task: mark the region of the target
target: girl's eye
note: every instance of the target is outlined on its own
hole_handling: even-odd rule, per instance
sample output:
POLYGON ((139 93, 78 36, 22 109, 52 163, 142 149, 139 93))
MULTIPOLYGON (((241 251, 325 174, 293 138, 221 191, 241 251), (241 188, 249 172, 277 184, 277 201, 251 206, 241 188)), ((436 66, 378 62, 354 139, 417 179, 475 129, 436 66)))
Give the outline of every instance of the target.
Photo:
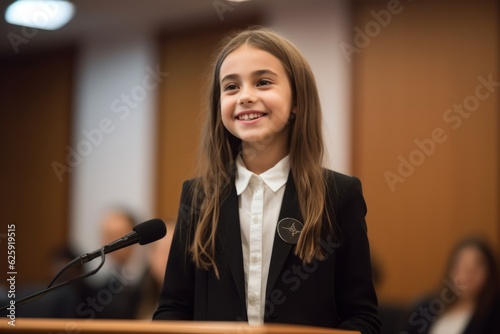
POLYGON ((233 90, 237 89, 239 87, 235 84, 229 84, 224 87, 224 91, 233 90))
POLYGON ((261 79, 260 81, 259 79, 257 86, 261 86, 270 85, 272 82, 266 79, 261 79))

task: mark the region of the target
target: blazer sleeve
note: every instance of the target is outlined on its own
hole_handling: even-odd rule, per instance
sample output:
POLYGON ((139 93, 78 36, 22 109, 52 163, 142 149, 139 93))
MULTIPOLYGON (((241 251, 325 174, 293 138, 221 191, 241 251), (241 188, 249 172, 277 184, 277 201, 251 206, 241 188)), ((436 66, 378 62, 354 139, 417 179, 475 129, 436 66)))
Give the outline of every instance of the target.
POLYGON ((195 267, 187 247, 188 247, 190 238, 190 232, 189 225, 191 222, 191 181, 186 181, 183 185, 179 210, 177 220, 167 264, 165 276, 157 310, 153 316, 153 320, 192 320, 194 307, 194 281, 195 267))
POLYGON ((342 175, 340 179, 336 179, 340 200, 336 216, 339 229, 340 246, 337 250, 335 280, 335 288, 336 300, 340 323, 338 328, 359 331, 364 334, 380 333, 381 324, 378 314, 378 303, 372 280, 372 275, 370 254, 365 217, 367 211, 365 202, 362 193, 361 182, 356 178, 342 175))

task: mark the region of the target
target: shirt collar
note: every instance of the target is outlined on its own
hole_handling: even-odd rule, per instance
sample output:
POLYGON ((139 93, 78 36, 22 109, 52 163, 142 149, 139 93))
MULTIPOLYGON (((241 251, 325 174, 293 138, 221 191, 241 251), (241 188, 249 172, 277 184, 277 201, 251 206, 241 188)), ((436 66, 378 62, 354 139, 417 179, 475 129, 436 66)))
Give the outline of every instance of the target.
POLYGON ((290 170, 289 157, 288 155, 281 160, 274 166, 268 170, 258 175, 255 174, 247 169, 240 154, 238 155, 236 161, 237 171, 235 181, 236 191, 237 189, 237 195, 239 195, 245 191, 251 180, 252 176, 258 177, 274 192, 278 191, 282 186, 286 184, 290 170))

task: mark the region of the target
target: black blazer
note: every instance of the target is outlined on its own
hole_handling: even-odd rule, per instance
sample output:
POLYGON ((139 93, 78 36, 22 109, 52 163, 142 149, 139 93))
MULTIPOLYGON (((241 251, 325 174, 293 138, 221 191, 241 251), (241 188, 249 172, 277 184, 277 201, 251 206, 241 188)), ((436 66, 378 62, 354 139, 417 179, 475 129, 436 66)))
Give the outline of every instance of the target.
MULTIPOLYGON (((360 181, 356 178, 326 170, 329 181, 327 195, 327 211, 336 223, 332 234, 326 227, 320 244, 327 254, 324 260, 304 264, 294 253, 294 245, 286 243, 276 233, 274 241, 267 285, 265 314, 264 321, 268 323, 298 324, 356 330, 366 333, 379 333, 381 324, 377 314, 377 298, 372 282, 371 266, 365 219, 366 207, 362 194, 360 181)), ((178 219, 169 256, 163 288, 157 310, 153 319, 176 320, 247 321, 244 274, 237 194, 233 181, 229 195, 221 203, 217 234, 216 261, 220 275, 219 281, 212 270, 207 271, 196 268, 186 248, 190 245, 189 225, 192 198, 190 189, 193 181, 186 181, 183 186, 178 219)), ((295 185, 290 172, 286 186, 279 218, 294 218, 302 222, 295 185)))

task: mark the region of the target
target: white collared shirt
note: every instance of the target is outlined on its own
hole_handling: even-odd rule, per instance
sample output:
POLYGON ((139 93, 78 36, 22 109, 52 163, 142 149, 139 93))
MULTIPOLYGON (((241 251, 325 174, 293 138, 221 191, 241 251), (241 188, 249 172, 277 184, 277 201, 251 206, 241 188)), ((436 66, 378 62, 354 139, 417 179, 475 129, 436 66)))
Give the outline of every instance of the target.
POLYGON ((236 160, 237 170, 235 183, 239 204, 239 213, 242 244, 247 312, 249 324, 254 325, 262 324, 264 319, 266 288, 275 233, 283 198, 285 187, 290 169, 288 155, 266 172, 256 175, 247 169, 241 157, 239 155, 236 160))
POLYGON ((458 334, 463 333, 469 322, 473 312, 467 311, 462 311, 456 312, 450 311, 439 317, 438 318, 431 327, 429 333, 432 334, 458 334))

